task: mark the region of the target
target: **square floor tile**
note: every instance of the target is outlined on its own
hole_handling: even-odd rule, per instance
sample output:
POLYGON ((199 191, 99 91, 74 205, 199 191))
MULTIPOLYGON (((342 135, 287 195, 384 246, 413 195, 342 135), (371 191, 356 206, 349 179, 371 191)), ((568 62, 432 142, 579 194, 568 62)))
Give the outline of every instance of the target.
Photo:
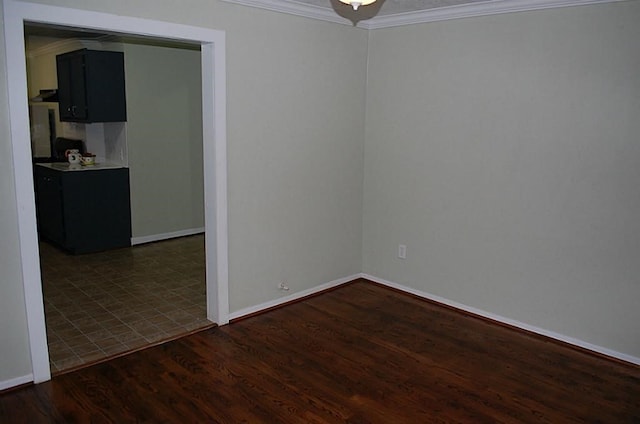
POLYGON ((40 247, 46 322, 52 372, 59 372, 160 341, 172 338, 193 330, 211 325, 206 319, 206 303, 204 235, 197 235, 122 249, 79 256, 70 255, 44 242, 40 247))

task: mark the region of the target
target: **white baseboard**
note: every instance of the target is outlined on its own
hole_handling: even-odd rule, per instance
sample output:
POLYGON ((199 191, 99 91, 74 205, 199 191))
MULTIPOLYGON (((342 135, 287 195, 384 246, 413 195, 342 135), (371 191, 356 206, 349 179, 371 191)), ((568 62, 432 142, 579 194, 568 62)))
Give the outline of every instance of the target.
POLYGON ((30 383, 34 381, 34 378, 32 374, 27 375, 7 380, 0 381, 0 391, 14 387, 24 384, 30 383))
POLYGON ((230 320, 241 318, 241 317, 253 314, 297 300, 323 291, 332 288, 339 286, 360 278, 360 274, 356 274, 354 275, 338 279, 300 292, 296 292, 286 296, 254 306, 245 308, 229 314, 230 320))
POLYGON ((544 336, 588 350, 634 364, 640 365, 640 358, 626 354, 557 333, 504 317, 485 311, 425 292, 408 287, 367 274, 362 273, 359 277, 426 299, 458 309, 479 316, 511 326, 544 336))
POLYGON ((135 237, 131 238, 131 244, 134 245, 164 240, 174 238, 192 235, 197 234, 204 233, 205 229, 203 226, 199 228, 195 228, 166 233, 150 235, 150 236, 135 237))

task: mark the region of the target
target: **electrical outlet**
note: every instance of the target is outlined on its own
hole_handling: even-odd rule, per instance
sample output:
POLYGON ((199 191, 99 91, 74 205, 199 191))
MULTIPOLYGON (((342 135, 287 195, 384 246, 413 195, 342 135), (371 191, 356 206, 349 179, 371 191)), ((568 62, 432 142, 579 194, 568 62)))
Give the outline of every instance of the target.
POLYGON ((406 259, 407 251, 407 246, 402 244, 401 243, 398 247, 398 258, 402 259, 406 259))

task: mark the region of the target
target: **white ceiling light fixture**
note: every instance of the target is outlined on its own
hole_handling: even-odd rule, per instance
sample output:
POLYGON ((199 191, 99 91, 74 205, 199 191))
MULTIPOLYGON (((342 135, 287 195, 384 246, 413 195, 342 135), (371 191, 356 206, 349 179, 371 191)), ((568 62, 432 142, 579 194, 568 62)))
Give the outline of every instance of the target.
POLYGON ((361 6, 365 6, 373 3, 377 0, 338 0, 353 7, 353 10, 357 10, 361 6))

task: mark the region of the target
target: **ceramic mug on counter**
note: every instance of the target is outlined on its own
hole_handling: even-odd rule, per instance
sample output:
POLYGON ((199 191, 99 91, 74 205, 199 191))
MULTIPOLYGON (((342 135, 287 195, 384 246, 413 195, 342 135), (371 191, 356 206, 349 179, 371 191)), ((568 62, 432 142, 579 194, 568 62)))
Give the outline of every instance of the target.
POLYGON ((91 154, 83 154, 80 158, 81 164, 84 165, 94 165, 95 163, 95 155, 91 154))
POLYGON ((71 164, 79 164, 81 161, 81 155, 78 149, 69 149, 65 151, 65 155, 70 165, 71 164))

